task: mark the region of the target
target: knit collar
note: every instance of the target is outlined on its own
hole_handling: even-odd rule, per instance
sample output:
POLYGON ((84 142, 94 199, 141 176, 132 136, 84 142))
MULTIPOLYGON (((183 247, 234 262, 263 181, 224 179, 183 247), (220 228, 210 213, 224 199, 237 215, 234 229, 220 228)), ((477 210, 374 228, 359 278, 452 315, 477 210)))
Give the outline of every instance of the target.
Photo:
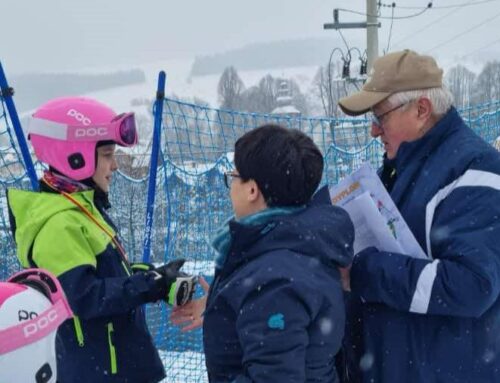
POLYGON ((56 173, 49 170, 46 170, 41 180, 42 186, 46 186, 43 189, 49 188, 49 191, 56 191, 61 192, 72 193, 90 190, 91 188, 83 183, 65 176, 61 174, 56 173))
MULTIPOLYGON (((230 222, 236 222, 241 225, 254 226, 264 225, 272 221, 274 217, 292 214, 304 209, 304 205, 299 207, 276 207, 268 208, 253 214, 237 219, 233 216, 228 219, 217 231, 211 242, 212 247, 216 250, 217 254, 215 258, 215 264, 217 269, 221 269, 226 259, 232 244, 232 237, 230 227, 230 222)), ((264 233, 267 231, 265 226, 262 231, 264 233)))
POLYGON ((111 206, 109 199, 108 193, 103 191, 91 178, 82 181, 78 181, 67 177, 59 173, 48 170, 46 170, 40 182, 40 190, 46 192, 55 192, 57 193, 64 192, 69 194, 83 191, 94 190, 94 202, 101 212, 110 208, 111 206))

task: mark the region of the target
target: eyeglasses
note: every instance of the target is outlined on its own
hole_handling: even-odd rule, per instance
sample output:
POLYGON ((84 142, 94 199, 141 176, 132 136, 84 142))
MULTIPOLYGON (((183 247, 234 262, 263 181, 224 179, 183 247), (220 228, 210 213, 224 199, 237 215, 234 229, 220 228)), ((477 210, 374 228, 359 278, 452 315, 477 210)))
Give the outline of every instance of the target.
POLYGON ((373 111, 370 116, 370 117, 373 124, 379 127, 383 126, 383 120, 391 113, 401 108, 409 103, 410 102, 405 102, 387 111, 380 114, 381 115, 376 115, 373 111))
POLYGON ((222 175, 224 175, 224 183, 227 188, 230 188, 232 181, 233 178, 243 178, 239 175, 231 172, 226 172, 222 175))
POLYGON ((58 123, 43 119, 33 117, 29 120, 28 131, 31 134, 38 134, 47 137, 59 139, 65 139, 69 141, 89 141, 94 142, 107 140, 111 140, 122 146, 132 146, 136 144, 138 140, 138 136, 134 113, 125 113, 116 116, 109 123, 83 126, 75 126, 58 123))

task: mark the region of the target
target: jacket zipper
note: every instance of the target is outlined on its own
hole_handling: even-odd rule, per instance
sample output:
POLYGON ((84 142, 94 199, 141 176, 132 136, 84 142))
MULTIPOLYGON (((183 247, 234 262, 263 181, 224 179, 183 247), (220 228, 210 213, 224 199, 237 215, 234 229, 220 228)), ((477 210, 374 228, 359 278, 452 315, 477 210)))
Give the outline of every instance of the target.
POLYGON ((80 320, 78 316, 74 316, 73 318, 73 322, 75 331, 76 338, 79 346, 82 347, 84 347, 85 343, 84 341, 84 337, 80 320))
POLYGON ((113 323, 109 322, 107 325, 108 342, 109 346, 110 360, 111 373, 113 374, 117 374, 117 365, 116 350, 113 341, 113 334, 114 330, 113 323))

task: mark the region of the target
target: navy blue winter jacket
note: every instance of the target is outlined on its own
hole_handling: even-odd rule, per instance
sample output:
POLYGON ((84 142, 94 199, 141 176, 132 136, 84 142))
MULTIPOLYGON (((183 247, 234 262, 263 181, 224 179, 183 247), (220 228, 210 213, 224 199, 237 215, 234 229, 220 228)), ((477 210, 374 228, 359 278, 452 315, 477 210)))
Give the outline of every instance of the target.
POLYGON ((338 382, 333 358, 339 349, 344 330, 344 305, 337 267, 347 265, 351 262, 354 233, 352 222, 346 212, 339 208, 332 206, 327 188, 323 188, 315 197, 309 206, 296 213, 275 217, 261 225, 243 225, 234 221, 230 222, 232 245, 221 269, 216 270, 215 278, 210 290, 204 318, 204 344, 209 382, 267 382, 338 382))
POLYGON ((396 168, 396 178, 390 194, 420 244, 427 254, 427 259, 417 259, 405 255, 367 250, 356 256, 351 270, 351 288, 364 302, 362 309, 364 337, 364 355, 361 362, 365 382, 469 382, 480 383, 500 382, 500 155, 465 125, 453 107, 426 135, 415 141, 402 144, 392 165, 396 168))

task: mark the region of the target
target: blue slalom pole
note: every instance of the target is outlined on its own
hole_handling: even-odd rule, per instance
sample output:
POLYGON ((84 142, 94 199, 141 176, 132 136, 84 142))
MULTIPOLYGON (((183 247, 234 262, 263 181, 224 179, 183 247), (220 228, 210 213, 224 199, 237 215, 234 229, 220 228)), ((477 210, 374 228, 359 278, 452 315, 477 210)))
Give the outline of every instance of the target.
POLYGON ((165 91, 166 75, 164 71, 160 71, 158 78, 158 84, 156 97, 154 115, 155 113, 154 123, 153 138, 151 155, 148 188, 148 196, 146 210, 146 219, 144 233, 143 256, 143 262, 149 262, 151 249, 151 241, 155 196, 155 192, 157 173, 157 167, 158 163, 161 138, 161 132, 163 108, 163 103, 165 95, 165 91))
POLYGON ((13 98, 14 91, 13 88, 9 87, 3 68, 0 61, 0 93, 4 100, 9 114, 24 162, 26 170, 32 186, 32 190, 37 191, 38 189, 38 182, 35 169, 31 157, 21 124, 18 116, 13 98))

